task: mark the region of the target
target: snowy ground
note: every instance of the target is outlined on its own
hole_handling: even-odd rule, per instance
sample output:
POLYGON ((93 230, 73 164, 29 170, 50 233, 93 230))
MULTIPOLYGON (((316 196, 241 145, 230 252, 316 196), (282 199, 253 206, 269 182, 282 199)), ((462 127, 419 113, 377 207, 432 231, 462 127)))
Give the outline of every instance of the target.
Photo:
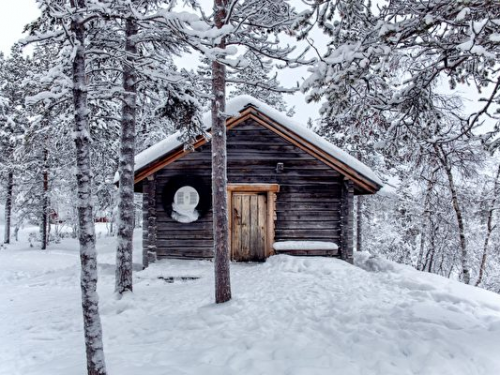
MULTIPOLYGON (((362 254, 356 256, 357 267, 332 259, 279 256, 271 258, 264 264, 232 264, 233 301, 217 306, 212 303, 213 288, 212 263, 197 261, 163 261, 135 274, 135 293, 119 301, 113 298, 114 239, 102 236, 99 240, 101 314, 103 320, 105 351, 109 373, 118 375, 239 374, 341 375, 362 374, 399 375, 414 374, 431 375, 500 374, 500 296, 433 275, 419 273, 411 269, 362 254), (200 278, 190 281, 167 283, 157 277, 187 276, 200 278)), ((78 252, 75 240, 67 239, 45 252, 30 247, 25 240, 0 250, 0 375, 84 375, 85 371, 79 284, 78 252)), ((27 238, 28 229, 22 233, 22 239, 27 238)))

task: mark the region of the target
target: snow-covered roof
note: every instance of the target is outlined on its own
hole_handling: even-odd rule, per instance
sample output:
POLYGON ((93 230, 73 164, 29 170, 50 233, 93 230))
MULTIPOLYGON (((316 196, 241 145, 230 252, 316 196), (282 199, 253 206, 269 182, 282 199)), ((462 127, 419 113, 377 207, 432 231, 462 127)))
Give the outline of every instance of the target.
MULTIPOLYGON (((375 172, 363 163, 357 159, 312 131, 303 125, 293 120, 289 117, 266 104, 258 100, 251 96, 243 95, 226 101, 226 114, 231 117, 238 117, 243 110, 249 106, 253 106, 260 112, 281 125, 290 131, 347 166, 369 180, 380 186, 384 186, 382 182, 375 172)), ((165 139, 138 154, 135 158, 135 171, 137 172, 183 145, 179 138, 181 134, 179 130, 165 139)), ((208 131, 211 127, 211 113, 206 113, 203 117, 203 128, 208 131)))

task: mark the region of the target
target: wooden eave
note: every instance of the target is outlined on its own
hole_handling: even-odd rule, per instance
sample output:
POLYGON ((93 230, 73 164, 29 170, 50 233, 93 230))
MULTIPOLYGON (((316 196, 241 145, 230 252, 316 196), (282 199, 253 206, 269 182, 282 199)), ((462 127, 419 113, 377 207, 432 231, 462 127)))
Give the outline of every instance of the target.
MULTIPOLYGON (((353 181, 357 186, 363 190, 361 193, 375 194, 381 187, 380 185, 362 175, 349 166, 322 150, 292 131, 261 112, 256 108, 250 105, 241 111, 239 116, 230 118, 226 122, 227 131, 247 120, 251 119, 285 139, 338 172, 346 178, 353 181)), ((149 176, 155 173, 171 163, 189 154, 193 150, 184 150, 183 146, 179 146, 164 156, 152 162, 148 165, 135 173, 134 184, 137 184, 149 176)), ((200 136, 193 145, 193 149, 196 149, 207 143, 206 137, 200 136)))

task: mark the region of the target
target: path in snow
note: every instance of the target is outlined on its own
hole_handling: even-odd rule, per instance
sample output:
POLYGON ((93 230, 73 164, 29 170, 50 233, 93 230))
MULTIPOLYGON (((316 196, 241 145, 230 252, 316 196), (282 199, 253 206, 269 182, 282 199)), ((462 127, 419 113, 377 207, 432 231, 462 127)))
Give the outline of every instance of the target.
MULTIPOLYGON (((404 375, 408 374, 437 375, 500 375, 500 296, 362 254, 356 254, 357 268, 336 259, 274 256, 264 264, 232 264, 233 300, 225 305, 213 305, 213 263, 204 261, 163 261, 135 274, 135 293, 120 300, 113 299, 114 238, 99 239, 99 287, 107 364, 110 375, 225 374, 281 374, 300 375, 331 374, 404 375), (200 279, 182 282, 165 283, 160 277, 190 276, 200 279)), ((68 239, 44 253, 28 247, 22 242, 0 251, 0 374, 4 375, 81 375, 85 374, 84 353, 80 305, 78 254, 75 240, 68 239)))

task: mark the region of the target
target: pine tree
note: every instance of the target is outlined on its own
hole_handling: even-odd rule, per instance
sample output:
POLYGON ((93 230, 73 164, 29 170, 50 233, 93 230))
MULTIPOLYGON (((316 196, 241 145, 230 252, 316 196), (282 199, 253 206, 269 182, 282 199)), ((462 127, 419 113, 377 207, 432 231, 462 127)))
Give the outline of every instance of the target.
POLYGON ((137 21, 131 12, 125 16, 125 60, 122 67, 123 97, 121 131, 119 177, 119 214, 117 259, 115 292, 120 295, 127 291, 132 291, 133 287, 132 274, 132 267, 133 235, 135 215, 134 198, 134 167, 135 145, 135 134, 137 99, 137 78, 135 70, 135 61, 138 52, 135 39, 138 33, 137 21))
MULTIPOLYGON (((115 2, 113 6, 114 16, 124 24, 124 41, 114 40, 113 30, 108 30, 107 37, 101 41, 106 48, 124 49, 119 54, 121 62, 121 72, 123 85, 122 102, 119 177, 119 195, 118 200, 119 214, 116 279, 115 291, 120 295, 127 291, 132 291, 132 268, 133 234, 135 216, 134 201, 134 162, 136 139, 136 125, 138 114, 138 97, 142 94, 149 99, 147 88, 156 86, 167 86, 167 102, 162 109, 169 115, 176 115, 176 119, 183 131, 183 139, 186 144, 193 143, 201 128, 198 113, 197 104, 186 88, 190 78, 175 84, 171 82, 183 74, 165 69, 172 66, 170 63, 172 54, 184 48, 182 42, 172 37, 168 31, 167 27, 150 16, 160 9, 158 1, 129 1, 125 2, 115 2), (165 106, 173 109, 165 111, 165 106), (138 80, 144 82, 139 85, 138 80)), ((162 91, 157 88, 151 91, 162 91)), ((122 30, 118 30, 119 36, 122 30)))
POLYGON ((283 97, 283 93, 290 93, 296 91, 293 89, 286 89, 280 86, 276 75, 270 76, 272 72, 273 66, 272 60, 268 60, 258 56, 253 51, 248 51, 241 56, 246 63, 245 68, 237 69, 230 74, 227 81, 230 87, 235 87, 230 93, 229 97, 232 98, 241 95, 249 95, 292 117, 294 113, 293 108, 289 109, 283 97))
POLYGON ((4 58, 3 54, 0 55, 0 163, 0 173, 4 175, 6 195, 5 202, 5 224, 4 243, 10 244, 12 220, 12 212, 14 197, 14 176, 16 169, 17 162, 15 153, 20 144, 24 127, 27 121, 24 102, 24 97, 22 94, 22 81, 26 74, 27 61, 22 55, 21 49, 19 45, 13 45, 10 58, 4 58))
POLYGON ((409 132, 419 132, 441 108, 442 95, 438 95, 435 89, 436 84, 446 75, 452 90, 461 84, 473 83, 481 95, 485 86, 491 88, 474 114, 448 113, 457 119, 455 126, 464 134, 469 133, 479 127, 486 117, 499 120, 494 108, 500 97, 500 81, 494 60, 500 49, 498 38, 500 27, 493 19, 499 15, 498 7, 492 2, 460 2, 456 4, 445 0, 431 0, 423 2, 413 2, 405 0, 392 0, 382 7, 376 16, 371 13, 371 1, 334 0, 323 2, 315 2, 309 12, 304 12, 298 26, 302 37, 306 37, 317 17, 317 24, 332 37, 331 47, 305 83, 304 90, 310 90, 310 101, 325 97, 329 104, 322 109, 333 119, 339 114, 362 122, 373 117, 390 124, 390 130, 398 137, 403 137, 409 132), (334 112, 328 108, 333 103, 334 112), (400 79, 404 74, 408 79, 400 79))
POLYGON ((188 21, 181 22, 178 30, 190 43, 195 48, 212 61, 212 105, 211 109, 212 119, 212 179, 215 273, 215 302, 220 303, 228 301, 231 297, 229 262, 229 239, 227 207, 227 177, 225 107, 227 78, 226 67, 237 68, 241 67, 243 59, 232 59, 230 55, 235 53, 234 44, 247 49, 263 61, 270 58, 277 60, 289 66, 295 66, 308 63, 303 57, 306 51, 293 58, 289 58, 294 47, 281 47, 278 42, 278 33, 289 29, 294 20, 294 13, 286 1, 254 0, 241 3, 224 0, 214 0, 214 12, 211 26, 215 28, 214 33, 207 34, 204 30, 200 31, 199 23, 193 28, 188 21))
MULTIPOLYGON (((223 303, 231 300, 231 291, 229 261, 229 233, 227 191, 227 164, 226 141, 226 131, 224 114, 226 105, 226 67, 218 61, 212 61, 212 95, 213 95, 211 112, 212 124, 212 184, 213 206, 214 245, 215 267, 215 303, 223 303)), ((221 29, 224 25, 227 15, 228 0, 214 0, 214 24, 217 29, 221 29)), ((226 38, 224 35, 215 46, 223 52, 226 48, 226 38)), ((222 54, 217 57, 224 59, 226 54, 222 54)))
MULTIPOLYGON (((95 233, 92 197, 91 144, 91 132, 89 124, 89 115, 86 61, 88 31, 97 14, 102 11, 105 4, 88 3, 84 0, 57 1, 49 0, 38 0, 43 13, 40 18, 28 26, 31 35, 30 42, 49 41, 59 46, 58 67, 50 72, 54 82, 58 80, 67 90, 55 94, 58 85, 51 84, 52 98, 61 98, 64 93, 71 93, 74 115, 74 137, 76 156, 76 172, 78 227, 78 234, 80 247, 82 304, 88 375, 106 375, 106 370, 102 339, 102 330, 98 307, 97 284, 97 260, 95 244, 95 233)), ((49 97, 48 93, 43 96, 49 97)))

